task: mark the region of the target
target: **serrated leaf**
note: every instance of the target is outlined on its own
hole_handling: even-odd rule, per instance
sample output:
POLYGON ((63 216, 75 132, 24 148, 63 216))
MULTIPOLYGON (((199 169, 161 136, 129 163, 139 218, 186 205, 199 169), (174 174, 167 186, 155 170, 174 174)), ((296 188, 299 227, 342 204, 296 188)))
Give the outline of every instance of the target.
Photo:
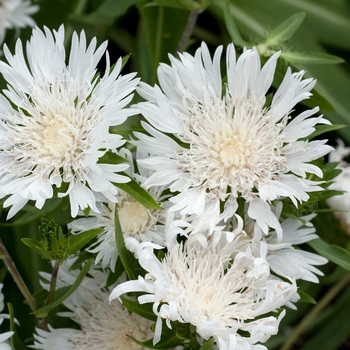
POLYGON ((320 254, 329 260, 349 271, 350 271, 350 252, 338 246, 331 244, 329 244, 324 241, 320 239, 316 239, 316 240, 309 241, 308 244, 310 246, 320 254))
POLYGON ((342 58, 332 55, 320 52, 299 52, 283 51, 280 57, 286 61, 292 64, 296 65, 303 64, 301 65, 308 64, 334 64, 343 63, 344 61, 342 58))
POLYGON ((70 286, 68 290, 65 294, 54 301, 48 305, 45 306, 35 311, 34 313, 37 318, 42 318, 46 317, 51 310, 58 306, 74 292, 79 286, 88 272, 91 266, 93 259, 89 259, 81 270, 74 283, 70 286))
POLYGON ((72 235, 68 238, 68 245, 67 249, 69 254, 74 254, 85 245, 88 243, 95 237, 99 234, 103 232, 103 228, 96 228, 86 231, 82 232, 78 234, 72 235))
POLYGON ((225 5, 224 15, 226 27, 229 34, 234 44, 243 47, 248 47, 252 45, 243 39, 237 27, 234 19, 232 15, 231 14, 230 8, 230 4, 228 0, 226 0, 225 5))
POLYGON ((306 138, 306 139, 310 140, 324 133, 341 129, 346 127, 346 125, 338 124, 334 124, 332 125, 319 125, 315 126, 315 128, 316 130, 306 138))
POLYGON ((288 18, 282 23, 273 29, 269 34, 266 39, 265 44, 268 46, 275 46, 290 39, 299 27, 303 21, 305 17, 305 12, 301 12, 295 14, 288 18))
POLYGON ((10 330, 15 333, 11 336, 10 340, 12 348, 12 349, 21 350, 26 350, 26 348, 25 346, 18 336, 17 332, 16 331, 16 327, 15 320, 14 311, 13 307, 11 303, 7 303, 7 305, 10 317, 10 330))
POLYGON ((315 300, 308 294, 303 291, 304 290, 298 289, 298 293, 300 297, 299 302, 307 303, 312 304, 317 304, 315 300))
POLYGON ((199 350, 212 350, 214 342, 214 340, 215 339, 211 338, 201 346, 199 350))
POLYGON ((130 195, 137 201, 145 207, 151 209, 159 210, 161 207, 148 192, 148 191, 141 187, 139 183, 135 180, 131 178, 128 174, 124 172, 120 172, 119 174, 126 176, 130 178, 130 181, 127 183, 114 183, 114 185, 118 187, 122 190, 126 192, 130 195))
POLYGON ((121 298, 123 306, 127 308, 128 310, 129 311, 137 314, 146 319, 156 322, 157 318, 157 316, 153 313, 151 304, 142 304, 142 305, 136 301, 130 300, 130 299, 123 296, 119 297, 121 298))
POLYGON ((117 207, 116 206, 115 215, 115 232, 116 244, 119 256, 126 272, 130 280, 137 280, 139 275, 144 275, 143 270, 140 266, 138 262, 134 257, 132 253, 126 249, 125 245, 124 236, 121 227, 119 219, 117 207))

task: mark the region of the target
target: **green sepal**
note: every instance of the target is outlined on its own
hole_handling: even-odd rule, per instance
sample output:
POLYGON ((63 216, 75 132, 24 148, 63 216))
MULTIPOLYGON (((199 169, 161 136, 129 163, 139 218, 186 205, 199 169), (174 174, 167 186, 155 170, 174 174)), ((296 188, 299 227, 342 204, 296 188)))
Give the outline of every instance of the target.
POLYGON ((70 254, 74 254, 98 235, 103 232, 103 228, 97 228, 82 232, 78 234, 72 235, 69 236, 67 244, 67 252, 70 254))
POLYGON ((142 306, 139 302, 135 301, 123 296, 120 296, 121 300, 124 307, 129 311, 139 315, 144 318, 155 322, 157 320, 157 316, 153 313, 151 304, 142 304, 142 306))
POLYGON ((12 349, 21 350, 25 350, 27 349, 19 337, 16 331, 16 327, 15 320, 14 311, 13 307, 11 303, 7 303, 8 310, 10 317, 10 330, 14 332, 15 333, 11 336, 10 341, 12 348, 12 349))
POLYGON ((344 60, 342 58, 332 55, 320 52, 301 52, 283 51, 280 57, 289 63, 295 65, 303 65, 308 64, 306 65, 323 64, 321 65, 328 64, 335 64, 344 63, 344 60))
POLYGON ((58 298, 48 305, 42 307, 34 312, 33 312, 37 318, 42 318, 46 317, 51 310, 58 306, 74 292, 79 286, 88 272, 91 266, 93 259, 89 259, 81 270, 74 283, 70 286, 64 287, 66 289, 63 295, 61 297, 58 289, 55 294, 56 298, 58 295, 58 298))
POLYGON ((303 21, 305 17, 305 12, 301 12, 295 14, 288 18, 283 22, 272 30, 267 36, 264 44, 270 47, 278 45, 290 39, 299 27, 303 21))
POLYGON ((307 293, 300 289, 298 289, 298 293, 300 297, 300 298, 298 302, 300 302, 312 304, 317 304, 314 298, 313 298, 308 294, 307 293))
POLYGON ((149 192, 142 187, 141 187, 139 183, 128 175, 128 174, 124 172, 120 172, 119 174, 123 175, 130 178, 130 181, 126 183, 112 183, 116 186, 127 193, 146 208, 158 210, 163 208, 154 200, 154 198, 148 193, 149 192))
POLYGON ((230 4, 229 0, 226 0, 225 5, 224 15, 226 27, 229 34, 234 44, 243 47, 249 47, 252 45, 251 44, 243 39, 237 27, 234 19, 232 15, 231 14, 230 8, 230 4))
POLYGON ((307 242, 308 245, 312 247, 315 251, 329 260, 338 265, 349 271, 350 271, 350 252, 341 247, 337 246, 338 245, 329 244, 324 241, 320 239, 317 239, 307 242))

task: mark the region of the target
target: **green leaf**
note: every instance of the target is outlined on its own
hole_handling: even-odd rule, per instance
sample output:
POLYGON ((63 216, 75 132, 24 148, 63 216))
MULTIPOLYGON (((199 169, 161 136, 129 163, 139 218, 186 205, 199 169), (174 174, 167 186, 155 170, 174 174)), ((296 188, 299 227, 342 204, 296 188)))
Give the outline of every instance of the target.
POLYGON ((299 27, 303 21, 305 17, 305 12, 301 12, 293 15, 272 30, 267 37, 265 43, 268 46, 275 46, 290 39, 299 27))
POLYGON ((349 271, 350 271, 350 252, 340 247, 335 245, 329 244, 320 239, 316 239, 309 242, 308 241, 308 245, 318 252, 318 253, 334 263, 340 266, 349 271))
POLYGON ((129 278, 133 280, 137 280, 139 275, 144 275, 144 272, 131 252, 126 249, 125 245, 124 236, 121 227, 119 219, 117 207, 116 206, 115 213, 115 232, 116 244, 119 256, 126 272, 129 278))
POLYGON ((42 318, 46 317, 51 310, 58 306, 74 292, 79 286, 88 272, 91 266, 93 259, 89 259, 81 270, 73 285, 71 285, 66 293, 48 305, 45 306, 35 311, 34 313, 37 318, 42 318))
POLYGON ((111 271, 108 275, 106 283, 106 287, 109 287, 115 283, 125 270, 120 258, 121 257, 118 257, 115 268, 115 271, 113 272, 111 271))
POLYGON ((252 45, 243 39, 237 27, 233 17, 231 14, 230 5, 229 0, 226 0, 224 14, 225 21, 226 27, 231 38, 234 44, 243 47, 248 47, 252 45))
POLYGON ((199 350, 211 350, 213 348, 214 340, 215 339, 211 338, 201 346, 199 350))
POLYGON ((298 293, 300 297, 299 303, 300 302, 312 304, 316 304, 316 301, 308 294, 303 291, 304 290, 298 289, 298 293))
POLYGON ((139 183, 135 180, 131 178, 128 174, 124 172, 120 172, 120 174, 124 175, 130 178, 130 181, 127 183, 114 183, 114 185, 118 187, 122 190, 126 192, 130 195, 137 201, 145 207, 151 209, 159 210, 161 207, 153 198, 148 192, 148 191, 141 187, 139 183))
POLYGON ((310 140, 324 133, 341 129, 346 127, 346 125, 338 124, 335 124, 331 125, 319 125, 315 126, 315 128, 316 130, 306 138, 304 138, 310 140))
POLYGON ((201 7, 200 6, 198 2, 193 0, 153 0, 160 6, 162 6, 176 8, 191 11, 201 7))
POLYGON ((67 249, 69 254, 74 254, 79 250, 85 245, 90 242, 90 240, 97 236, 99 234, 103 232, 103 228, 95 228, 97 229, 93 229, 86 231, 82 232, 78 234, 72 235, 68 238, 68 242, 67 249))
POLYGON ((332 55, 320 52, 299 52, 283 51, 280 57, 286 61, 292 64, 296 65, 313 64, 311 65, 318 64, 334 64, 343 63, 344 61, 342 58, 332 55))
POLYGON ((131 6, 136 4, 140 2, 142 0, 124 0, 120 1, 112 0, 105 0, 99 8, 98 7, 97 13, 100 15, 112 18, 116 18, 123 15, 131 6))
POLYGON ((10 317, 10 330, 14 332, 10 339, 12 349, 21 350, 26 350, 26 348, 25 346, 19 337, 16 331, 16 327, 15 320, 14 311, 13 307, 11 303, 7 303, 7 305, 10 317))
POLYGON ((122 303, 125 308, 129 311, 137 314, 147 319, 155 322, 157 320, 157 316, 153 313, 151 304, 141 304, 137 302, 123 296, 121 296, 122 303))
POLYGON ((109 164, 119 164, 127 162, 127 160, 121 156, 111 151, 107 151, 103 156, 99 158, 98 163, 109 164))

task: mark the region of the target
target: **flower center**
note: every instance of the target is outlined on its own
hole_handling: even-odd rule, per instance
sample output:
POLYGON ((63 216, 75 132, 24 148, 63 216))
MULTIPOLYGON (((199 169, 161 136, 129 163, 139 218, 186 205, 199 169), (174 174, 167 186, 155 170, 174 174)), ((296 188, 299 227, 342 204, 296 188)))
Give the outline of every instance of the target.
POLYGON ((67 125, 63 117, 58 115, 47 124, 41 134, 42 140, 42 147, 50 154, 58 158, 62 158, 65 154, 71 147, 73 143, 73 136, 72 132, 67 125))
POLYGON ((124 201, 118 211, 119 218, 121 227, 123 233, 129 233, 134 234, 138 233, 143 230, 148 223, 150 219, 150 215, 148 210, 144 206, 139 203, 135 201, 124 201))
POLYGON ((250 155, 251 157, 251 152, 249 148, 249 144, 245 143, 240 140, 237 140, 237 136, 234 136, 233 140, 231 140, 226 144, 222 148, 220 154, 220 158, 225 168, 233 167, 238 168, 244 167, 249 161, 250 155))

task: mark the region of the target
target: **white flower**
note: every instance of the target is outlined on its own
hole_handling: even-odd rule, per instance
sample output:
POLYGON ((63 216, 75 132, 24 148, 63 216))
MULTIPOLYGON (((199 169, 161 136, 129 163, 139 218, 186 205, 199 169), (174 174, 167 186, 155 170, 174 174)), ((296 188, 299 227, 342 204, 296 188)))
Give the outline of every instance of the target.
POLYGON ((278 317, 264 315, 284 305, 296 296, 296 283, 287 283, 274 278, 269 273, 269 267, 267 261, 261 258, 256 259, 252 256, 250 247, 240 250, 240 240, 233 240, 230 244, 223 240, 217 244, 208 243, 207 249, 196 243, 173 244, 168 250, 163 260, 159 261, 153 251, 162 247, 144 243, 140 243, 138 255, 140 264, 147 272, 144 278, 139 276, 138 280, 133 280, 120 284, 112 291, 109 300, 117 298, 124 293, 133 292, 143 292, 147 293, 138 298, 139 303, 153 303, 153 310, 158 317, 154 339, 154 343, 159 342, 161 331, 161 319, 165 319, 169 328, 171 320, 194 325, 199 335, 206 340, 213 336, 220 349, 266 349, 255 343, 266 341, 271 335, 277 333, 279 322, 283 316, 284 312, 278 317), (239 335, 240 331, 247 332, 246 336, 239 335))
MULTIPOLYGON (((12 348, 7 341, 14 333, 13 331, 7 331, 9 332, 0 333, 0 350, 12 350, 12 348)), ((4 284, 0 283, 0 312, 3 311, 4 307, 5 307, 4 302, 4 295, 2 292, 3 285, 4 284)), ((6 317, 7 320, 10 316, 7 314, 0 314, 0 326, 6 317)))
POLYGON ((64 27, 62 26, 52 33, 45 27, 44 33, 35 27, 31 40, 27 44, 27 58, 25 58, 20 39, 17 43, 15 56, 11 54, 5 45, 4 52, 9 65, 0 61, 0 70, 8 84, 8 89, 3 91, 5 97, 0 94, 0 197, 9 196, 4 203, 5 207, 12 206, 7 217, 12 217, 30 200, 34 200, 37 208, 41 209, 47 199, 52 198, 57 188, 59 197, 69 196, 72 217, 76 216, 79 210, 89 207, 93 210, 98 210, 95 204, 97 194, 110 201, 116 202, 117 189, 111 182, 121 183, 129 181, 126 177, 115 173, 126 169, 126 164, 113 165, 98 161, 109 150, 115 150, 125 142, 121 136, 109 133, 109 126, 122 124, 129 115, 135 113, 130 109, 124 108, 132 99, 131 93, 138 83, 133 74, 118 77, 122 63, 120 58, 114 68, 110 69, 109 56, 106 52, 106 69, 102 78, 96 75, 96 66, 106 49, 106 42, 96 49, 96 38, 87 46, 84 32, 79 36, 74 32, 67 66, 65 62, 64 35, 64 27))
POLYGON ((35 26, 35 21, 30 16, 35 13, 39 10, 39 6, 31 4, 31 1, 27 0, 1 0, 0 5, 0 44, 2 44, 4 40, 6 33, 7 29, 16 29, 23 28, 28 26, 33 27, 35 26))
MULTIPOLYGON (((118 255, 116 247, 115 232, 115 209, 118 208, 118 216, 121 228, 125 239, 132 237, 141 242, 153 242, 157 244, 162 244, 165 238, 164 225, 166 210, 148 209, 138 202, 124 191, 119 190, 117 197, 117 203, 110 202, 102 203, 98 203, 99 213, 90 212, 89 217, 84 217, 73 221, 69 226, 74 234, 78 234, 85 231, 96 228, 102 228, 103 232, 98 237, 97 241, 87 250, 93 253, 97 253, 95 263, 101 262, 103 268, 109 266, 112 271, 114 270, 118 255)), ((121 149, 120 154, 129 160, 130 167, 128 168, 127 172, 131 177, 140 179, 143 175, 136 174, 133 166, 131 153, 126 149, 121 149)), ((151 196, 158 202, 163 191, 163 187, 155 187, 149 190, 151 196)), ((142 166, 138 169, 142 173, 142 166)))
MULTIPOLYGON (((111 288, 104 288, 107 275, 98 270, 92 269, 88 273, 93 277, 85 277, 82 283, 78 288, 69 298, 64 301, 64 305, 71 311, 59 314, 62 316, 69 317, 79 325, 82 329, 56 328, 49 326, 49 332, 39 329, 36 330, 34 345, 30 346, 36 349, 53 350, 109 350, 122 349, 139 350, 144 348, 134 342, 129 336, 131 336, 141 341, 144 341, 152 338, 153 333, 150 329, 152 322, 142 318, 135 314, 130 314, 120 303, 116 302, 109 304, 108 299, 111 288)), ((77 277, 79 271, 70 271, 71 261, 63 263, 59 271, 57 283, 57 288, 70 285, 74 282, 77 277)), ((45 273, 41 275, 48 280, 51 276, 45 273)))
POLYGON ((345 147, 345 146, 342 140, 338 139, 338 145, 336 149, 330 153, 329 160, 331 162, 340 162, 338 169, 341 169, 342 171, 334 180, 335 182, 328 188, 333 190, 346 191, 341 195, 334 196, 326 200, 328 204, 332 208, 342 210, 334 213, 339 220, 345 230, 350 234, 350 165, 343 159, 350 155, 350 147, 345 147))
POLYGON ((265 106, 266 100, 265 96, 272 82, 276 64, 279 53, 274 54, 261 69, 259 55, 256 49, 247 50, 236 60, 235 48, 232 44, 228 46, 226 59, 227 75, 227 88, 222 92, 222 80, 220 70, 220 58, 223 47, 218 47, 212 60, 204 42, 193 57, 188 53, 180 54, 180 60, 170 56, 171 66, 162 63, 158 70, 159 86, 151 87, 143 83, 137 91, 148 101, 138 104, 138 108, 150 124, 143 123, 145 129, 150 135, 135 133, 139 140, 136 145, 149 153, 150 157, 139 163, 156 171, 145 181, 144 186, 169 185, 171 191, 178 194, 170 199, 174 204, 171 210, 181 210, 181 214, 206 215, 216 221, 220 215, 226 216, 226 212, 220 213, 220 202, 225 201, 230 204, 224 208, 231 212, 237 209, 237 198, 242 197, 249 203, 248 215, 257 221, 266 234, 269 226, 280 230, 279 222, 270 209, 269 202, 288 196, 296 204, 309 198, 307 192, 320 190, 318 183, 307 179, 306 172, 322 177, 322 171, 310 162, 328 153, 332 149, 323 141, 309 141, 302 140, 315 130, 314 126, 319 123, 330 123, 321 116, 310 118, 319 108, 304 111, 288 123, 294 106, 311 95, 310 91, 316 83, 313 79, 302 79, 305 72, 293 73, 288 69, 280 86, 276 91, 269 107, 265 106), (176 140, 166 134, 173 134, 176 140))

